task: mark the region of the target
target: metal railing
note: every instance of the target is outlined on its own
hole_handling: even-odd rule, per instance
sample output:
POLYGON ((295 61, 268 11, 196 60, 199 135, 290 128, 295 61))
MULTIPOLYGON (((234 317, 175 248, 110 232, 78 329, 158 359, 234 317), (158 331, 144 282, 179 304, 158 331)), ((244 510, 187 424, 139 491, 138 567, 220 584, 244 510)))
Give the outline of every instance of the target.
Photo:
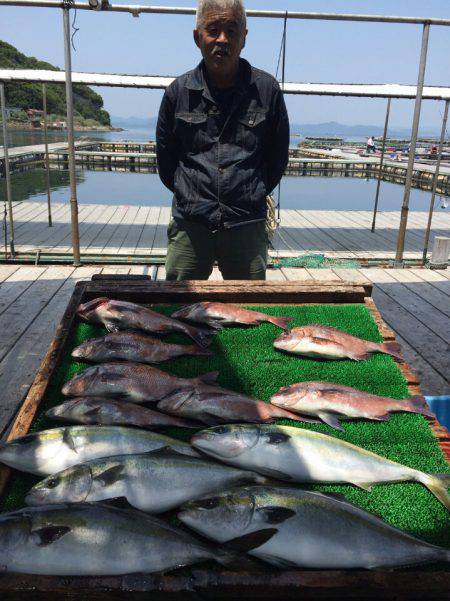
MULTIPOLYGON (((422 99, 423 95, 430 26, 450 26, 450 19, 356 14, 342 14, 287 11, 247 10, 247 17, 288 19, 342 21, 422 25, 421 50, 420 54, 413 120, 406 178, 396 250, 396 266, 402 266, 409 207, 409 203, 422 99)), ((100 0, 92 0, 88 3, 76 2, 69 0, 60 1, 54 0, 0 0, 0 6, 37 7, 62 9, 63 16, 66 94, 67 104, 67 123, 69 150, 70 199, 71 207, 72 238, 74 265, 80 265, 80 250, 78 224, 78 207, 76 190, 74 145, 72 78, 69 21, 69 13, 70 9, 128 13, 135 17, 144 14, 195 15, 196 8, 135 5, 116 5, 100 0)), ((443 125, 439 147, 438 162, 436 166, 434 188, 430 205, 429 226, 430 227, 441 154, 445 129, 443 125)), ((14 257, 14 244, 12 206, 10 186, 7 185, 8 204, 10 213, 11 234, 10 249, 14 257)), ((374 230, 379 190, 377 185, 372 232, 374 230)), ((387 127, 388 115, 387 113, 383 141, 383 159, 387 127)), ((5 144, 5 158, 7 157, 6 126, 4 116, 5 144)), ((444 121, 446 121, 449 101, 447 98, 444 121)), ((426 247, 428 243, 429 228, 426 235, 426 247)), ((426 248, 424 248, 424 261, 426 258, 426 248)), ((2 91, 5 84, 0 83, 2 91)), ((8 167, 6 177, 8 182, 8 167)), ((393 97, 391 94, 384 97, 393 97)))

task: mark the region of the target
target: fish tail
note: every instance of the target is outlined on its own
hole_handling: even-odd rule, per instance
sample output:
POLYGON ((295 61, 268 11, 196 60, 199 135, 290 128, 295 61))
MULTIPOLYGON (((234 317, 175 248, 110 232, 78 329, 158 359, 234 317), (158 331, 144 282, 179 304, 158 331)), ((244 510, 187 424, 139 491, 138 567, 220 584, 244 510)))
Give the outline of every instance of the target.
POLYGON ((190 354, 198 356, 213 356, 214 352, 211 350, 207 348, 196 345, 198 344, 194 344, 186 347, 185 351, 190 354))
POLYGON ((381 352, 391 355, 395 359, 401 362, 404 362, 404 359, 402 355, 401 349, 401 345, 397 342, 393 341, 388 341, 390 342, 385 342, 380 344, 380 348, 381 352))
POLYGON ((412 413, 417 413, 423 415, 427 417, 435 417, 434 413, 430 410, 423 396, 417 395, 419 396, 414 396, 408 399, 408 404, 410 405, 410 409, 412 413))
POLYGON ((203 348, 209 346, 211 343, 211 336, 215 331, 209 331, 189 326, 185 324, 184 325, 183 331, 198 345, 203 348))
POLYGON ((427 474, 419 472, 420 475, 417 479, 445 506, 448 511, 450 511, 450 496, 448 489, 450 486, 450 473, 442 474, 427 474))
POLYGON ((270 316, 267 318, 267 322, 268 321, 274 325, 279 327, 284 330, 288 329, 289 322, 293 320, 295 318, 291 317, 276 317, 270 316))
POLYGON ((211 371, 192 379, 200 383, 212 384, 216 383, 218 377, 220 372, 218 371, 211 371))

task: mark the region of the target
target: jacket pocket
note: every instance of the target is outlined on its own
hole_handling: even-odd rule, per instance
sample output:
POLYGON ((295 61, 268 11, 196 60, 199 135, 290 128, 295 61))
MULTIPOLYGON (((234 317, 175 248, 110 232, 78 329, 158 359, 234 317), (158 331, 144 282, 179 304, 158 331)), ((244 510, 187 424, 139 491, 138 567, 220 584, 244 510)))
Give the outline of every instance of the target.
POLYGON ((180 112, 175 114, 175 133, 181 144, 187 153, 196 153, 204 146, 207 141, 206 129, 207 125, 207 115, 204 113, 198 113, 180 112))
POLYGON ((267 112, 264 108, 259 110, 250 110, 238 117, 238 140, 240 145, 247 151, 254 151, 262 145, 266 129, 266 122, 267 112))

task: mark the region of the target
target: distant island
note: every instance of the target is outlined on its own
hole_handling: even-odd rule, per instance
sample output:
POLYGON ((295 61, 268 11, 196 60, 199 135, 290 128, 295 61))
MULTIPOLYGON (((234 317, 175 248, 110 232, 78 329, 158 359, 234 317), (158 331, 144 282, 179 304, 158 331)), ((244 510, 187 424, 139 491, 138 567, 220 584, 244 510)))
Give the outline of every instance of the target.
MULTIPOLYGON (((42 125, 42 87, 40 83, 5 83, 5 90, 8 120, 8 126, 15 129, 39 129, 42 125)), ((85 84, 73 84, 74 100, 74 115, 75 129, 88 131, 95 130, 112 130, 110 115, 103 107, 103 101, 102 97, 85 84)), ((9 69, 41 69, 59 71, 62 70, 51 64, 23 54, 15 47, 5 42, 0 39, 0 68, 9 69)), ((66 112, 65 87, 59 84, 47 84, 47 100, 48 122, 51 129, 62 129, 66 127, 65 119, 66 112)))
MULTIPOLYGON (((302 124, 290 122, 291 136, 336 136, 351 137, 356 136, 360 137, 379 136, 383 134, 383 126, 370 124, 366 125, 362 124, 352 125, 343 124, 333 121, 321 123, 302 124)), ((155 130, 157 121, 156 116, 145 118, 132 116, 128 117, 111 116, 111 121, 113 125, 122 127, 126 129, 141 128, 155 130)), ((405 128, 393 127, 388 129, 390 137, 396 136, 402 138, 409 139, 412 130, 405 128)), ((435 128, 425 126, 420 128, 420 136, 432 136, 438 135, 439 131, 435 128)))

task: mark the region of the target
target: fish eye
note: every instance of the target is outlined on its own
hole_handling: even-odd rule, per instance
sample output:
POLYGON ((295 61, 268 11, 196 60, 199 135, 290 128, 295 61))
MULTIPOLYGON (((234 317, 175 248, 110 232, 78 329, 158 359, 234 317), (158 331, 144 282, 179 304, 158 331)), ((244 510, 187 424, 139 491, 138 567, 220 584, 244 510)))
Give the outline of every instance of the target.
POLYGON ((215 432, 219 434, 225 434, 229 432, 230 430, 231 429, 227 426, 220 426, 215 428, 215 432))
POLYGON ((53 489, 54 488, 59 484, 59 481, 60 479, 56 477, 52 478, 50 478, 47 483, 47 488, 53 489))

